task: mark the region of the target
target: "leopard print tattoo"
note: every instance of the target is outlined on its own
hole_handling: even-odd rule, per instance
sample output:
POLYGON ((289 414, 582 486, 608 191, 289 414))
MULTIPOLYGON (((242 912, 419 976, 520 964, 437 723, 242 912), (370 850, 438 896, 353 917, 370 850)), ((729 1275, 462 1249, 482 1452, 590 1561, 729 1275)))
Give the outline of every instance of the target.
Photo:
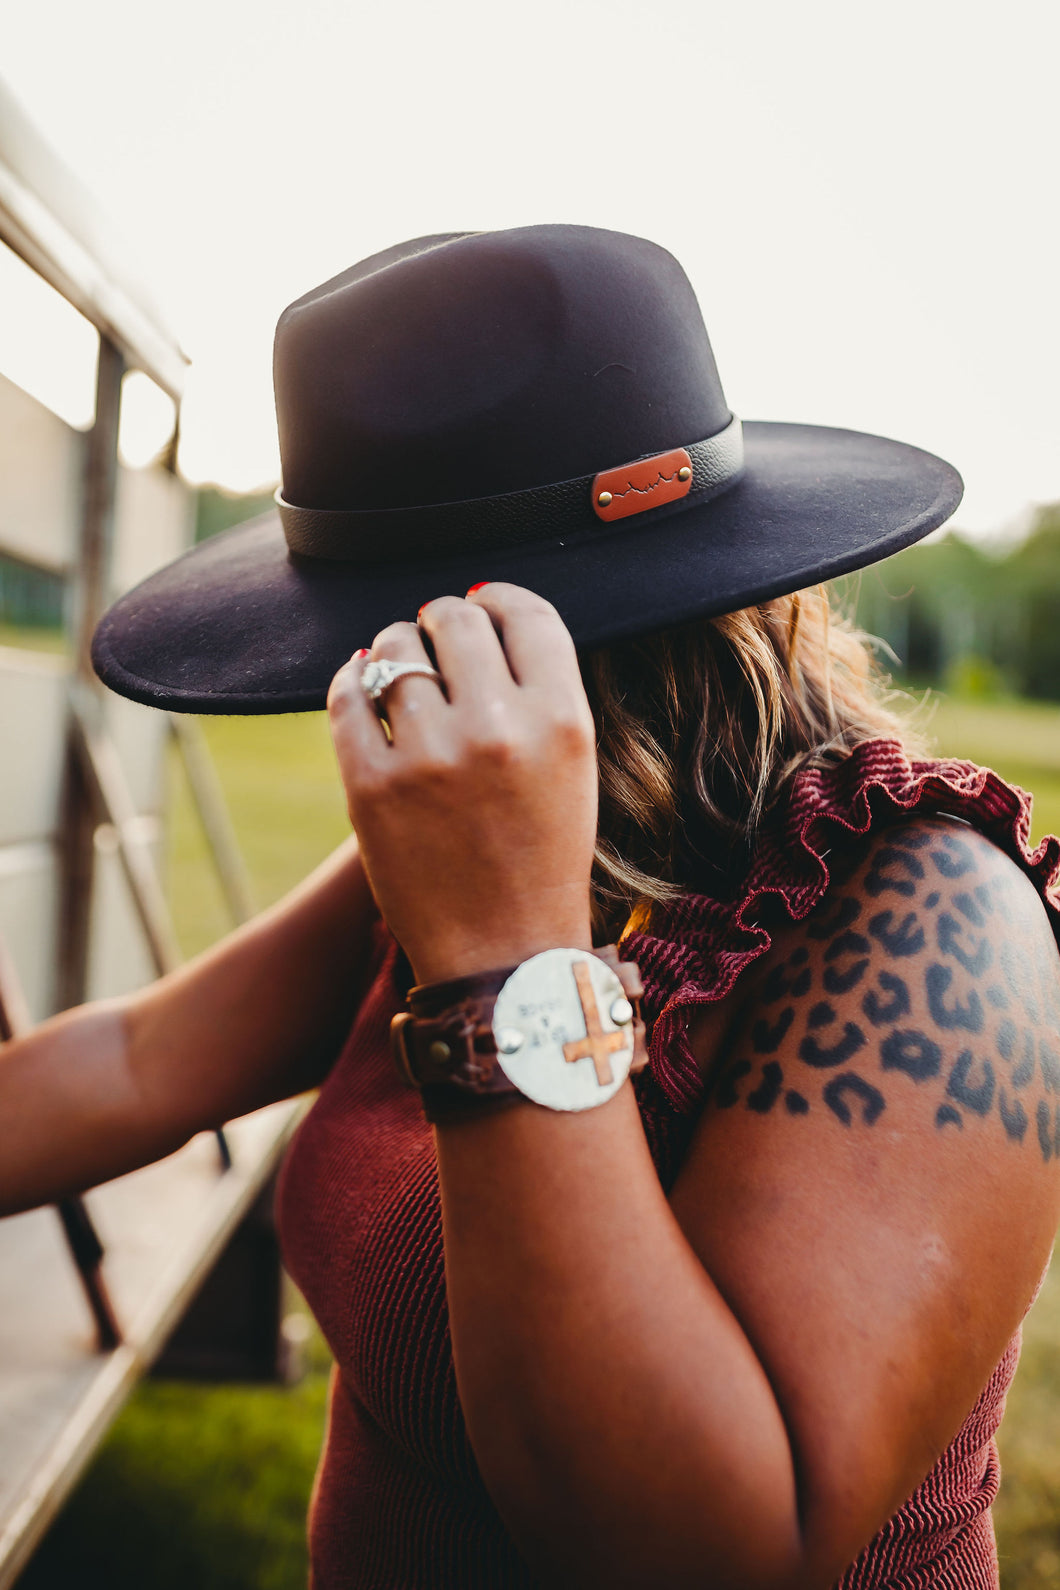
POLYGON ((715 1069, 711 1094, 715 1107, 805 1117, 822 1109, 845 1128, 872 1127, 885 1116, 894 1086, 912 1087, 925 1101, 939 1133, 963 1132, 975 1123, 994 1123, 1013 1146, 1031 1145, 1046 1162, 1060 1158, 1060 957, 1027 885, 1010 862, 984 838, 945 819, 932 819, 893 829, 872 845, 862 866, 780 947, 781 955, 752 985, 734 1045, 715 1069))

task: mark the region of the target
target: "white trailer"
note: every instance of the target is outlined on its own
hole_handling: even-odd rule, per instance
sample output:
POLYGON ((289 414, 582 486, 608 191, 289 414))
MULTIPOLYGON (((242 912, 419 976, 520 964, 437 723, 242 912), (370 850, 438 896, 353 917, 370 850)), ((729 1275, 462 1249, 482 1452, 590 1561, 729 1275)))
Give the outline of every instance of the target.
MULTIPOLYGON (((166 715, 117 699, 97 686, 88 663, 88 638, 106 602, 183 549, 191 535, 193 498, 175 472, 175 452, 141 471, 119 465, 116 442, 124 373, 142 370, 179 405, 186 361, 141 288, 128 277, 86 194, 39 137, 0 83, 0 239, 92 323, 100 337, 95 418, 87 434, 78 432, 0 375, 0 558, 63 583, 68 645, 64 655, 0 646, 0 1038, 80 1000, 124 993, 163 972, 179 958, 156 872, 163 817, 165 751, 174 726, 166 715)), ((0 1221, 0 1590, 12 1584, 139 1376, 149 1367, 273 1173, 299 1108, 280 1104, 228 1127, 231 1166, 209 1133, 166 1161, 65 1204, 0 1221), (73 1261, 71 1243, 80 1250, 81 1277, 73 1261)), ((191 723, 179 732, 234 916, 246 914, 239 864, 212 796, 191 723)))

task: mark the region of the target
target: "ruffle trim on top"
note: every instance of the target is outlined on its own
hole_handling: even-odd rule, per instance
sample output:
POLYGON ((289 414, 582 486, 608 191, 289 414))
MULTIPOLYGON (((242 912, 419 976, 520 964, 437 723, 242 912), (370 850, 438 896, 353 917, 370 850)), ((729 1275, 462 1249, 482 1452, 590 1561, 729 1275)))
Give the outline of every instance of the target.
POLYGON ((786 804, 773 814, 759 838, 741 894, 725 902, 694 893, 659 911, 651 933, 632 932, 623 941, 623 952, 639 963, 646 987, 645 1013, 653 1024, 650 1045, 651 1073, 671 1104, 683 1114, 699 1107, 706 1083, 691 1052, 685 1030, 687 1008, 726 997, 744 970, 769 950, 773 937, 758 921, 767 903, 780 904, 793 922, 803 920, 823 898, 831 879, 825 858, 831 847, 883 828, 904 817, 949 814, 969 823, 1011 857, 1031 879, 1049 910, 1053 930, 1060 942, 1060 839, 1052 836, 1030 849, 1031 796, 987 768, 959 760, 910 761, 899 740, 879 739, 861 743, 843 762, 824 769, 807 769, 795 776, 786 804))

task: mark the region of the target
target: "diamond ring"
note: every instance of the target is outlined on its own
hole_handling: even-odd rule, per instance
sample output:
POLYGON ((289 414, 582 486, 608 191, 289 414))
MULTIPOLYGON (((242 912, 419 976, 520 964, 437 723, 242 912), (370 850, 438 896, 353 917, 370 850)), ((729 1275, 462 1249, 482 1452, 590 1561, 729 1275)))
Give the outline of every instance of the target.
POLYGON ((432 679, 441 686, 443 677, 428 664, 394 661, 385 658, 369 661, 365 666, 360 677, 360 684, 367 697, 379 708, 387 691, 401 677, 407 675, 419 675, 432 679))

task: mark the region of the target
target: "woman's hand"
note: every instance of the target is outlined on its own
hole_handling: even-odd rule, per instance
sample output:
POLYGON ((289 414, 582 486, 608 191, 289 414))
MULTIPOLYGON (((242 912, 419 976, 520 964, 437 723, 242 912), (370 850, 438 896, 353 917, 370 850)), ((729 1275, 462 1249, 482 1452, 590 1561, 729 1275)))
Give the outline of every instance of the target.
POLYGON ((395 623, 375 638, 370 657, 431 664, 421 635, 429 636, 446 690, 425 676, 402 676, 386 693, 391 740, 359 683, 368 655, 358 654, 338 672, 329 693, 329 718, 350 813, 376 900, 421 982, 434 982, 514 963, 554 945, 591 947, 589 885, 597 818, 595 731, 570 635, 552 605, 523 588, 495 582, 473 590, 466 600, 444 596, 422 608, 418 625, 395 623))

